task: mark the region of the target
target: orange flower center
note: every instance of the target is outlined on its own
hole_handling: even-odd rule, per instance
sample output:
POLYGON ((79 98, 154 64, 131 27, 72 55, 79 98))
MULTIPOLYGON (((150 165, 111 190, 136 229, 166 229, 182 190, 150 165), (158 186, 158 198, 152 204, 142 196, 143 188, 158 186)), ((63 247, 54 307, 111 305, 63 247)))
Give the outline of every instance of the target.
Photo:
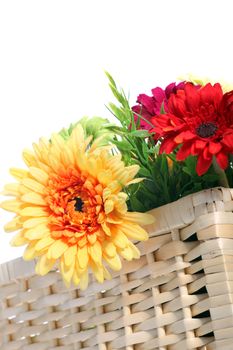
POLYGON ((84 173, 80 173, 74 169, 68 169, 65 173, 57 174, 53 174, 50 178, 46 197, 50 212, 50 223, 49 225, 54 239, 61 239, 70 245, 77 244, 82 245, 86 244, 86 238, 99 230, 101 219, 103 216, 102 186, 93 178, 84 173))

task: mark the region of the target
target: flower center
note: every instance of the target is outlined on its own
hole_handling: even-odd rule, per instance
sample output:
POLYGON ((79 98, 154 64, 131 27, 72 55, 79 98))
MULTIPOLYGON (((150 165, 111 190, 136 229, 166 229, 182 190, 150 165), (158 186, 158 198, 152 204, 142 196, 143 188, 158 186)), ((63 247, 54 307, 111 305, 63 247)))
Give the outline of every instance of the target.
POLYGON ((83 211, 83 207, 84 203, 82 199, 79 197, 74 198, 75 202, 76 201, 74 205, 75 211, 81 212, 83 211))
POLYGON ((203 138, 207 138, 213 136, 216 132, 218 128, 215 123, 210 122, 206 122, 199 125, 196 129, 196 131, 197 135, 203 138))
POLYGON ((71 171, 62 176, 56 175, 51 176, 50 181, 50 185, 47 191, 47 201, 51 211, 49 227, 52 233, 52 238, 57 239, 61 239, 70 245, 77 244, 83 245, 90 236, 99 231, 101 218, 104 210, 102 196, 102 189, 99 184, 95 182, 92 178, 88 178, 77 173, 71 171))

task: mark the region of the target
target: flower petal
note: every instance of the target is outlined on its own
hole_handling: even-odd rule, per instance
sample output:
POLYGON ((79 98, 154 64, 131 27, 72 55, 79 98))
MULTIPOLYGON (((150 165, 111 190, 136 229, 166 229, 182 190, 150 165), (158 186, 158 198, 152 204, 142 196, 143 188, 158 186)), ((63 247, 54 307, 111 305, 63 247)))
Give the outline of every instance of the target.
POLYGON ((22 206, 22 203, 20 201, 16 200, 7 200, 2 202, 1 201, 0 206, 1 208, 11 212, 18 213, 19 213, 22 206))
POLYGON ((196 169, 198 176, 200 176, 207 172, 207 171, 211 165, 212 161, 212 157, 208 159, 206 159, 203 155, 203 153, 198 156, 198 157, 196 169))
POLYGON ((61 240, 56 240, 49 248, 47 253, 47 257, 50 259, 57 259, 61 257, 68 248, 67 244, 65 243, 61 240))
POLYGON ((135 239, 139 241, 144 241, 148 239, 148 235, 146 231, 141 227, 139 225, 131 224, 129 224, 125 223, 121 225, 121 228, 120 228, 125 235, 130 238, 135 239))
POLYGON ((43 185, 46 185, 48 180, 48 175, 43 169, 35 167, 30 167, 29 170, 30 173, 35 180, 43 185))
POLYGON ((78 248, 77 252, 77 256, 79 265, 82 269, 86 269, 87 267, 87 266, 89 259, 87 248, 87 246, 82 247, 84 248, 78 248))
POLYGON ((49 259, 45 256, 47 255, 42 255, 39 259, 36 265, 36 273, 42 276, 46 275, 54 266, 56 262, 57 261, 53 259, 49 259))
POLYGON ((216 154, 216 160, 220 167, 221 168, 224 170, 227 168, 228 164, 228 156, 223 152, 218 152, 220 153, 216 154))
POLYGON ((116 253, 115 257, 109 258, 111 257, 109 257, 105 254, 104 253, 103 257, 106 262, 107 262, 110 267, 111 268, 115 271, 119 271, 120 270, 122 266, 121 261, 118 255, 116 253))
POLYGON ((155 217, 153 215, 145 213, 135 212, 127 212, 124 216, 124 221, 133 221, 131 222, 143 225, 147 225, 151 224, 155 222, 155 217))
POLYGON ((76 258, 77 252, 77 247, 76 245, 72 245, 74 246, 71 246, 65 251, 64 256, 64 262, 66 266, 69 266, 74 263, 76 258))
POLYGON ((88 251, 90 256, 95 263, 100 264, 101 264, 102 256, 102 249, 100 244, 97 240, 95 244, 88 247, 88 251))

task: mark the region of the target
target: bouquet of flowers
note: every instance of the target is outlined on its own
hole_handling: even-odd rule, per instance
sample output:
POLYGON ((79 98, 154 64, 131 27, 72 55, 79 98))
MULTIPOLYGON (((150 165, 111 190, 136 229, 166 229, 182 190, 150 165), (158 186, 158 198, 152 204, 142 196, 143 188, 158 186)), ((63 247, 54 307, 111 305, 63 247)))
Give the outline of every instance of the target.
POLYGON ((116 118, 115 125, 102 118, 84 118, 69 127, 51 135, 50 139, 41 138, 37 144, 33 144, 33 150, 24 150, 23 156, 27 169, 12 168, 10 172, 17 182, 5 186, 4 194, 15 197, 1 203, 1 208, 15 213, 15 217, 4 227, 6 232, 19 231, 12 241, 15 246, 26 245, 24 260, 37 259, 36 272, 43 276, 57 265, 67 286, 72 282, 83 289, 87 288, 89 268, 100 283, 111 277, 108 267, 114 270, 121 270, 121 258, 128 260, 140 258, 140 253, 134 242, 148 239, 144 225, 153 224, 154 217, 147 212, 152 209, 171 202, 196 191, 221 185, 227 187, 233 187, 233 90, 223 85, 192 79, 170 84, 164 89, 157 87, 153 89, 151 96, 140 94, 135 105, 131 106, 123 90, 118 88, 112 77, 107 73, 109 85, 117 102, 109 104, 109 110, 116 118))

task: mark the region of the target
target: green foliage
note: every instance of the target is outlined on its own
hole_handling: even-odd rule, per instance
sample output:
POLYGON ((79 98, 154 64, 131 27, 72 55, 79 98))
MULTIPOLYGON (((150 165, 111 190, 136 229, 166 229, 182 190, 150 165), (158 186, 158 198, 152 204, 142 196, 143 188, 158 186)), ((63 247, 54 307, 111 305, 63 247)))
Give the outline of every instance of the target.
MULTIPOLYGON (((159 149, 160 143, 153 140, 153 136, 146 131, 138 128, 141 116, 137 114, 139 123, 134 121, 134 117, 127 98, 123 90, 118 88, 114 80, 108 72, 106 74, 109 80, 109 85, 119 105, 109 103, 109 109, 122 126, 110 126, 109 129, 116 134, 112 141, 120 152, 122 153, 123 159, 126 165, 137 164, 141 167, 137 176, 145 178, 145 180, 137 184, 131 184, 127 190, 129 197, 128 206, 130 210, 143 212, 162 205, 169 203, 189 194, 208 188, 218 186, 218 175, 215 173, 213 165, 204 176, 198 176, 196 172, 196 157, 190 156, 183 162, 176 161, 176 151, 170 155, 163 154, 159 154, 159 149)), ((160 112, 164 112, 163 104, 160 112)), ((233 184, 233 174, 230 182, 233 184)))

